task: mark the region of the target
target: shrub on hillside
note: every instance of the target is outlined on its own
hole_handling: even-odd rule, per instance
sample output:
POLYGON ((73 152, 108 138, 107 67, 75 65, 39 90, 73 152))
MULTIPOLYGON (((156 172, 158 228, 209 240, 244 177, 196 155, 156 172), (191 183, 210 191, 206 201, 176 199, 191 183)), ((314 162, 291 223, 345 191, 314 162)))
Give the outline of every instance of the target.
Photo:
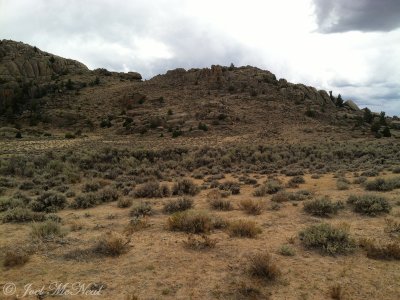
POLYGON ((220 190, 229 191, 233 194, 231 195, 235 195, 240 193, 240 184, 236 182, 231 181, 227 181, 225 182, 220 184, 219 187, 220 190))
POLYGON ((193 199, 185 197, 179 199, 170 201, 164 205, 163 210, 165 213, 169 213, 169 214, 187 210, 193 208, 193 199))
POLYGON ((161 185, 157 182, 155 181, 149 181, 135 188, 134 193, 135 197, 140 198, 156 198, 167 197, 170 195, 170 191, 167 185, 161 185))
POLYGON ((172 194, 175 195, 189 195, 193 196, 197 194, 200 190, 199 188, 192 180, 188 179, 181 179, 174 183, 172 190, 172 194))
POLYGON ((19 223, 36 221, 37 222, 44 221, 45 219, 45 214, 40 212, 34 212, 28 208, 16 207, 17 208, 10 209, 6 211, 3 215, 2 219, 4 223, 19 223))
POLYGON ((31 206, 32 211, 39 212, 55 212, 65 207, 67 202, 65 196, 61 194, 53 192, 46 192, 40 196, 35 200, 30 203, 30 208, 31 206))

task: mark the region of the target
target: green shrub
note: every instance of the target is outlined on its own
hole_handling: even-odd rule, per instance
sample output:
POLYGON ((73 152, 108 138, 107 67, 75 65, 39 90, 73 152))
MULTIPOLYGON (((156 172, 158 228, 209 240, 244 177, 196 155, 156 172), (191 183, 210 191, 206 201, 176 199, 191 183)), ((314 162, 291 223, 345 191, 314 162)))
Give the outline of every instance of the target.
POLYGON ((78 196, 74 199, 70 206, 75 209, 85 209, 94 207, 100 204, 100 202, 96 193, 87 193, 78 196))
POLYGON ((274 180, 268 180, 265 184, 259 187, 254 191, 253 195, 257 197, 262 197, 268 194, 274 194, 278 192, 284 188, 282 186, 278 181, 274 180))
POLYGON ((17 208, 10 209, 6 211, 3 215, 2 219, 4 223, 15 223, 30 222, 34 221, 38 222, 46 220, 45 219, 45 214, 40 212, 34 212, 29 209, 20 207, 15 207, 17 208))
POLYGON ((263 252, 258 254, 252 255, 249 259, 249 271, 250 275, 267 281, 273 281, 280 277, 282 273, 279 268, 274 262, 272 256, 268 253, 264 254, 263 252))
POLYGON ((0 198, 0 212, 2 212, 18 207, 22 207, 26 206, 26 205, 23 200, 19 199, 11 198, 0 198))
POLYGON ((348 190, 349 188, 349 184, 345 181, 341 180, 343 179, 338 179, 336 183, 337 189, 340 190, 348 190))
POLYGON ((182 179, 174 183, 172 190, 172 194, 175 195, 189 195, 193 196, 197 194, 200 190, 199 188, 192 180, 188 179, 182 179))
POLYGON ((154 198, 167 197, 170 195, 170 191, 167 185, 160 185, 158 182, 154 181, 149 181, 135 188, 134 193, 135 197, 140 198, 154 198))
POLYGON ((165 213, 169 213, 169 214, 187 210, 193 208, 193 199, 185 197, 176 200, 172 200, 164 205, 163 210, 165 213))
POLYGON ((82 191, 82 192, 86 193, 91 192, 95 192, 99 190, 102 186, 101 186, 100 182, 95 182, 91 181, 93 182, 88 182, 83 186, 82 191))
POLYGON ((231 181, 227 181, 227 182, 222 183, 219 185, 219 189, 221 190, 230 191, 232 194, 233 195, 239 194, 240 192, 240 184, 236 182, 231 181))
POLYGON ((141 217, 150 216, 154 213, 152 208, 150 204, 148 203, 144 203, 142 202, 133 207, 130 213, 131 218, 132 217, 137 217, 135 218, 141 217))
POLYGON ((174 214, 168 218, 168 223, 167 223, 169 230, 174 231, 183 231, 189 233, 197 234, 202 233, 208 233, 213 227, 213 220, 211 216, 204 212, 195 211, 189 210, 191 211, 178 212, 174 214))
POLYGON ((51 220, 50 220, 40 223, 36 223, 32 224, 32 228, 31 235, 34 239, 35 238, 43 240, 53 239, 59 237, 61 237, 65 235, 65 233, 62 229, 59 223, 51 220))
POLYGON ((339 209, 344 208, 344 204, 341 202, 337 202, 335 203, 331 201, 328 197, 323 197, 305 203, 304 206, 304 211, 312 215, 322 217, 329 217, 337 213, 339 209))
POLYGON ((65 196, 61 194, 53 192, 46 192, 40 196, 35 200, 31 202, 30 206, 32 210, 32 211, 39 212, 55 212, 65 207, 67 202, 65 196))
POLYGON ((304 177, 300 176, 295 176, 291 178, 288 182, 288 187, 296 187, 300 184, 306 183, 305 182, 305 181, 304 177))
POLYGON ((312 249, 317 249, 322 253, 330 255, 352 253, 355 249, 356 245, 353 239, 349 237, 349 233, 345 229, 339 228, 334 227, 326 223, 322 223, 317 225, 312 225, 308 227, 304 230, 300 232, 299 237, 305 247, 312 249))
POLYGON ((279 254, 283 255, 284 256, 294 256, 295 254, 295 250, 289 245, 285 244, 284 246, 283 244, 279 250, 279 254))
POLYGON ((263 231, 261 229, 255 222, 251 221, 243 220, 237 220, 232 222, 228 225, 228 231, 231 237, 239 237, 254 238, 263 231))
POLYGON ((393 178, 387 179, 381 178, 377 178, 374 180, 366 182, 365 187, 366 190, 373 191, 390 191, 394 189, 400 188, 400 178, 393 178))
POLYGON ((391 209, 391 205, 385 197, 374 195, 364 195, 358 196, 350 195, 347 201, 349 204, 353 206, 353 211, 371 216, 375 216, 380 214, 389 213, 391 209))
POLYGON ((102 190, 101 190, 96 194, 99 202, 102 203, 110 202, 118 200, 119 196, 119 195, 116 189, 114 188, 108 187, 102 190))

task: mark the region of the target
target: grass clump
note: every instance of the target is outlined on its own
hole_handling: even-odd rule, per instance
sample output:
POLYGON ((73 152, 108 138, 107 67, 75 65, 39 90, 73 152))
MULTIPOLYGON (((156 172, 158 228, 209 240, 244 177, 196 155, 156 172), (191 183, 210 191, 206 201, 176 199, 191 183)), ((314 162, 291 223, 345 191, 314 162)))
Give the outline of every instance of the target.
POLYGON ((59 223, 51 220, 47 220, 47 221, 40 223, 34 223, 32 226, 31 236, 36 239, 45 240, 50 240, 55 238, 62 237, 66 234, 65 233, 62 229, 59 223))
POLYGON ((335 202, 331 201, 328 197, 323 197, 305 203, 304 206, 304 211, 312 215, 322 217, 329 217, 337 213, 339 209, 344 208, 344 206, 342 202, 335 202))
POLYGON ((242 220, 232 221, 228 226, 228 231, 231 237, 239 237, 254 238, 263 231, 261 229, 255 222, 252 221, 242 220))
POLYGON ((193 196, 197 194, 200 190, 199 188, 192 180, 188 179, 182 179, 174 183, 172 190, 172 194, 175 195, 189 195, 193 196))
POLYGON ((181 231, 194 234, 204 233, 208 233, 213 227, 213 220, 211 216, 204 212, 189 210, 191 211, 178 212, 172 215, 168 218, 167 225, 168 229, 172 231, 181 231))
POLYGON ((352 195, 348 198, 347 202, 352 206, 354 211, 358 213, 365 214, 371 216, 376 216, 382 214, 389 213, 391 209, 391 206, 387 199, 384 197, 376 195, 366 195, 356 196, 352 195))
POLYGON ((270 253, 260 253, 252 255, 249 259, 249 272, 251 276, 268 281, 274 281, 280 277, 282 273, 279 268, 275 263, 270 253))
POLYGON ((185 247, 186 248, 194 250, 203 250, 215 248, 217 241, 214 239, 209 238, 209 237, 204 234, 200 235, 189 234, 188 238, 183 243, 185 247))
POLYGON ((365 239, 360 241, 360 246, 364 248, 366 252, 367 257, 374 259, 381 260, 400 260, 400 246, 399 242, 391 242, 387 244, 379 244, 369 239, 365 239))
POLYGON ((391 235, 397 236, 400 235, 400 222, 395 221, 397 220, 390 219, 386 219, 385 221, 386 223, 385 232, 391 235))
POLYGON ((281 246, 278 252, 280 252, 278 253, 284 256, 293 256, 295 255, 295 251, 292 246, 285 244, 281 246))
POLYGON ((343 228, 334 227, 326 223, 322 223, 317 225, 313 225, 300 232, 299 237, 303 244, 306 248, 315 249, 321 251, 321 253, 330 255, 343 254, 347 254, 353 252, 355 249, 356 245, 353 239, 349 235, 348 231, 343 228))
POLYGON ((94 252, 105 256, 118 256, 123 254, 127 252, 128 250, 128 245, 130 241, 120 234, 115 232, 107 232, 107 233, 103 235, 98 239, 97 243, 94 248, 94 252))
POLYGON ((59 210, 64 208, 66 205, 66 197, 63 195, 58 193, 52 192, 46 192, 40 196, 35 200, 31 202, 30 206, 33 211, 38 212, 55 212, 59 210))
POLYGON ((193 208, 193 199, 186 197, 184 197, 176 200, 172 200, 165 204, 163 208, 163 211, 170 214, 178 212, 187 210, 193 208))
POLYGON ((120 198, 117 203, 117 207, 122 208, 127 208, 131 207, 133 203, 132 199, 126 198, 120 198))
POLYGON ((20 249, 10 249, 5 251, 5 253, 3 261, 3 266, 6 268, 12 268, 18 266, 20 266, 26 264, 29 260, 30 256, 28 252, 20 249))
POLYGON ((220 199, 214 199, 209 201, 210 205, 211 208, 216 210, 227 211, 232 210, 232 204, 230 200, 226 199, 218 198, 220 199))
POLYGON ((253 215, 259 215, 262 213, 263 207, 263 203, 260 201, 258 201, 250 199, 246 199, 241 201, 240 200, 239 208, 243 210, 248 214, 253 215))

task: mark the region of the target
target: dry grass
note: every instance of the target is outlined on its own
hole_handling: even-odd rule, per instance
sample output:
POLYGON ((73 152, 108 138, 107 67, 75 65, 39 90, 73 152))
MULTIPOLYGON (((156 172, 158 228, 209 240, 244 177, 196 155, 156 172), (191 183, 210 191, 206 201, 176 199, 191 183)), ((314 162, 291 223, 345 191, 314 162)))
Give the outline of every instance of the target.
POLYGON ((102 235, 98 240, 93 250, 95 253, 100 254, 106 256, 118 256, 123 254, 128 251, 128 247, 130 240, 118 233, 114 232, 108 232, 102 235))
POLYGON ((197 235, 189 234, 187 239, 183 243, 186 248, 194 250, 203 250, 215 248, 217 241, 203 234, 199 236, 200 235, 197 235))
POLYGON ((254 221, 240 220, 229 222, 228 231, 231 237, 237 237, 254 238, 263 231, 261 229, 254 221))
POLYGON ((282 273, 280 269, 274 261, 270 253, 259 253, 252 255, 249 259, 249 272, 251 276, 267 281, 274 281, 280 277, 282 273))
POLYGON ((208 233, 213 227, 213 221, 211 216, 205 212, 201 211, 195 211, 191 210, 193 211, 189 211, 179 212, 174 214, 168 218, 167 225, 168 229, 172 231, 183 231, 189 233, 197 234, 202 233, 208 233))
POLYGON ((239 204, 239 208, 244 211, 248 214, 253 215, 259 215, 261 214, 264 207, 263 202, 259 200, 245 199, 243 200, 241 200, 239 204))
POLYGON ((6 268, 12 268, 17 266, 21 266, 25 264, 29 261, 30 255, 27 251, 25 251, 22 249, 9 249, 4 252, 3 266, 6 268))

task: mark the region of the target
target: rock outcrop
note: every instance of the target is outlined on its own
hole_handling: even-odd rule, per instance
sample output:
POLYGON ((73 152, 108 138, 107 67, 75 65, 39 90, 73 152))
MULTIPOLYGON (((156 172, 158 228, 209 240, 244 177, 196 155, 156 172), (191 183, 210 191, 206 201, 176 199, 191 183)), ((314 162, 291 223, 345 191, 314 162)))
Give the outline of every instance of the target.
POLYGON ((23 81, 34 81, 37 83, 41 83, 49 81, 55 75, 82 74, 90 71, 84 64, 77 61, 56 56, 26 44, 9 40, 2 40, 0 43, 0 84, 8 83, 12 87, 23 81))

